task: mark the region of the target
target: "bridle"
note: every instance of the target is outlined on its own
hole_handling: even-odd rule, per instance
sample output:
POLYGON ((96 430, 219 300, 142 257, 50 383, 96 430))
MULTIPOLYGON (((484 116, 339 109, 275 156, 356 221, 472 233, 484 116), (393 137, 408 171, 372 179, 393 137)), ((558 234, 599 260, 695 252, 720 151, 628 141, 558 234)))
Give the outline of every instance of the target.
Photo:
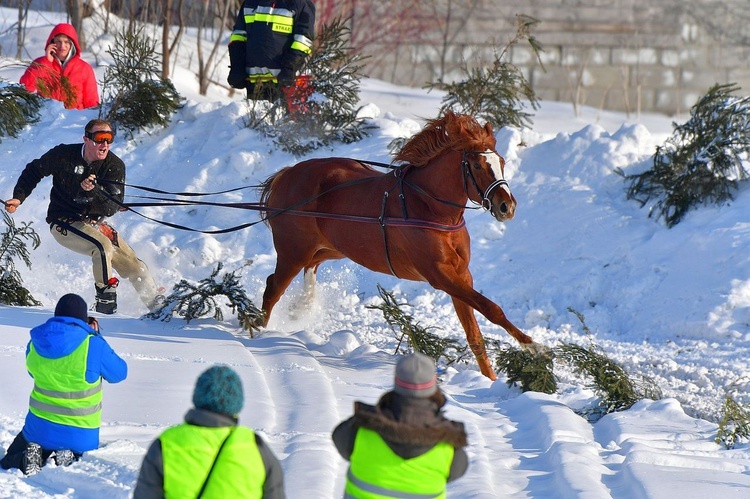
POLYGON ((492 210, 492 205, 490 198, 499 187, 505 185, 509 190, 509 185, 505 178, 497 179, 488 186, 483 193, 476 180, 473 174, 470 162, 467 158, 471 154, 487 154, 495 151, 462 151, 462 165, 464 186, 468 199, 473 203, 481 207, 495 216, 492 210), (469 194, 468 187, 468 179, 470 179, 478 195, 482 200, 478 203, 473 200, 469 194))

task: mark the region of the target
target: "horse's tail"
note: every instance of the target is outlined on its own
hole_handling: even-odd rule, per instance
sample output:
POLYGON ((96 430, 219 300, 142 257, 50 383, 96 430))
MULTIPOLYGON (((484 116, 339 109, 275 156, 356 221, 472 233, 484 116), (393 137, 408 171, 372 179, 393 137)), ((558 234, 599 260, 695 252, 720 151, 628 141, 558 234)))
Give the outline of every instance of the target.
POLYGON ((258 186, 260 194, 259 195, 260 215, 265 224, 269 226, 269 217, 275 213, 274 210, 268 210, 262 209, 268 206, 269 199, 273 192, 274 186, 276 182, 289 167, 285 167, 270 176, 258 186))

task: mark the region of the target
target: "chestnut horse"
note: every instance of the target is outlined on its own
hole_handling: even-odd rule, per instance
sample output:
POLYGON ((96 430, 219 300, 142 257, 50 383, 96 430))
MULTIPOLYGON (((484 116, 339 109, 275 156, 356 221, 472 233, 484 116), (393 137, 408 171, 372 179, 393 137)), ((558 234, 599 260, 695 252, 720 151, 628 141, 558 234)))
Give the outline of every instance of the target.
POLYGON ((381 173, 357 160, 342 158, 311 159, 278 171, 261 185, 260 203, 272 232, 277 258, 275 272, 268 276, 262 306, 265 316, 263 327, 267 325, 272 310, 295 276, 304 269, 305 294, 313 294, 317 269, 326 260, 347 258, 371 270, 414 281, 425 281, 450 295, 458 317, 483 375, 496 380, 474 313, 474 309, 512 335, 523 347, 540 350, 537 344, 508 320, 499 306, 473 289, 473 278, 468 268, 470 259, 470 239, 463 217, 468 199, 485 208, 500 222, 512 220, 517 204, 504 177, 504 159, 495 151, 496 141, 490 124, 483 127, 472 117, 449 112, 441 118, 429 121, 423 129, 403 146, 393 162, 403 163, 388 173, 381 173))

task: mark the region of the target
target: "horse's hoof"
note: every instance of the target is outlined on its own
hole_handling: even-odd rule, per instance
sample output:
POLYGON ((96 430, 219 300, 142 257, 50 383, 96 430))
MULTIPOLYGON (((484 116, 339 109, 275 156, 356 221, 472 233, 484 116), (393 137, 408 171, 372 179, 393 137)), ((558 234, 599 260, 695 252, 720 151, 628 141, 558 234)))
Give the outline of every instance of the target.
POLYGON ((534 355, 540 355, 549 356, 549 348, 539 343, 532 341, 533 342, 521 344, 521 347, 529 352, 534 355))

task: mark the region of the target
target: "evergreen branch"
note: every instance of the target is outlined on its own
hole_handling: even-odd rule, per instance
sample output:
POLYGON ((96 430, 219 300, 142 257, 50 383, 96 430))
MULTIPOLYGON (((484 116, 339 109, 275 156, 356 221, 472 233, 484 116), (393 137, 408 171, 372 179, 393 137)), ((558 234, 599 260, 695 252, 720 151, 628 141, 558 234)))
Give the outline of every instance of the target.
POLYGON ((236 271, 229 273, 224 273, 220 281, 216 279, 223 266, 222 262, 218 263, 208 278, 203 279, 196 284, 191 283, 183 279, 174 286, 173 290, 164 300, 158 309, 146 314, 147 319, 160 319, 164 322, 168 322, 176 315, 185 319, 187 324, 194 319, 207 316, 213 313, 213 318, 218 321, 223 321, 223 313, 215 298, 217 296, 225 296, 228 300, 228 304, 232 312, 237 315, 239 324, 246 331, 250 331, 251 338, 263 322, 264 314, 262 310, 258 309, 248 297, 239 282, 239 277, 236 271))

